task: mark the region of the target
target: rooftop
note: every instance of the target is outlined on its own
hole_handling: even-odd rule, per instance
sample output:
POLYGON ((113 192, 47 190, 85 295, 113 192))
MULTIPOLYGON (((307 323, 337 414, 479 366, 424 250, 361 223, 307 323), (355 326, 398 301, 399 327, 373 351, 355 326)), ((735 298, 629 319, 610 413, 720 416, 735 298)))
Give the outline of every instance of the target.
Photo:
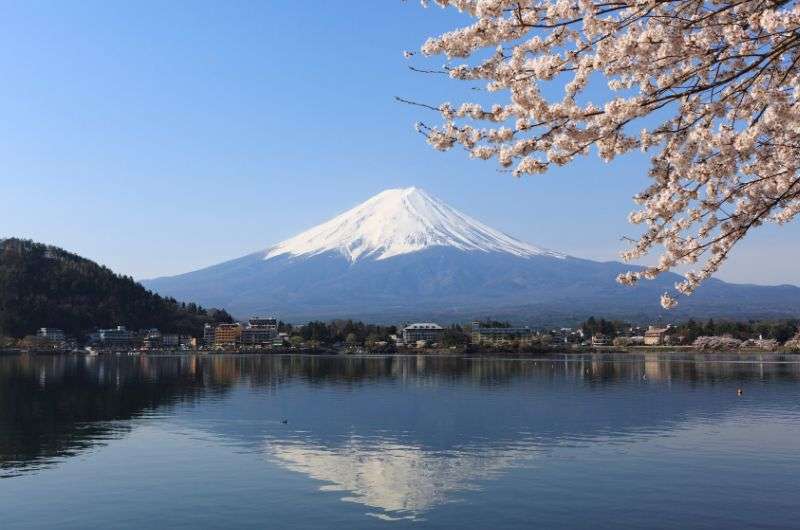
POLYGON ((442 330, 443 328, 439 325, 435 323, 414 323, 404 328, 404 330, 442 330))

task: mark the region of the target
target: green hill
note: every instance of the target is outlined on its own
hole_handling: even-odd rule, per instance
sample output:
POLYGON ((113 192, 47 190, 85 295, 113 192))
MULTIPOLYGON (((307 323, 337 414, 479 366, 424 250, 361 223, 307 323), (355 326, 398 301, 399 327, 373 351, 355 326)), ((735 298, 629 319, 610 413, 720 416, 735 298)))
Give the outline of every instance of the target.
POLYGON ((81 339, 95 329, 123 325, 134 330, 155 327, 165 332, 199 335, 205 322, 231 322, 230 314, 222 310, 207 310, 192 303, 180 303, 171 298, 164 298, 147 290, 131 278, 116 274, 108 268, 58 248, 20 239, 11 238, 0 241, 0 334, 17 338, 34 333, 40 327, 62 328, 67 334, 81 339))

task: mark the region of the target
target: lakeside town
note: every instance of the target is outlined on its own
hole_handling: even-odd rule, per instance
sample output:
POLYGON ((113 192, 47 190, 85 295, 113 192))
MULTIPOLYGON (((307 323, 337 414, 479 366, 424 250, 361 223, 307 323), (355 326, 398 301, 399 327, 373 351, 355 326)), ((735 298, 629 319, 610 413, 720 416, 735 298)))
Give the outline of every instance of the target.
POLYGON ((0 352, 65 353, 107 354, 112 353, 177 353, 184 352, 215 353, 380 353, 543 353, 630 352, 654 350, 732 352, 800 352, 800 329, 797 321, 788 321, 698 323, 690 319, 687 323, 643 326, 591 317, 578 326, 541 329, 490 320, 445 326, 434 322, 420 322, 384 326, 346 320, 295 325, 282 322, 274 317, 252 317, 246 321, 206 324, 198 336, 164 332, 155 328, 132 330, 123 325, 96 331, 83 338, 70 337, 61 328, 41 327, 36 333, 17 340, 0 338, 0 352))

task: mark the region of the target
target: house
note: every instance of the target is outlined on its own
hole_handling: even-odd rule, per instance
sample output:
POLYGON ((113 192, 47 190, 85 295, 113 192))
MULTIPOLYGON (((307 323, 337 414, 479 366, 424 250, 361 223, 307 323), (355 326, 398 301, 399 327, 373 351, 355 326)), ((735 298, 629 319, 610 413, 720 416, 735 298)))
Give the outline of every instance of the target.
POLYGON ((574 342, 579 341, 582 336, 577 333, 571 328, 563 327, 559 329, 553 329, 550 334, 556 342, 565 343, 574 342))
POLYGON ((275 337, 270 345, 274 348, 279 348, 283 347, 289 343, 289 337, 288 333, 283 332, 279 332, 276 338, 275 337))
POLYGON ((437 324, 427 322, 429 323, 415 323, 403 328, 403 342, 407 344, 413 344, 422 341, 433 343, 441 342, 444 332, 444 328, 437 324))
POLYGON ((653 326, 649 326, 644 335, 644 345, 663 345, 665 341, 666 334, 669 328, 657 328, 653 326))
POLYGON ((600 333, 595 333, 591 338, 591 342, 592 346, 608 346, 611 342, 609 338, 605 335, 600 333))

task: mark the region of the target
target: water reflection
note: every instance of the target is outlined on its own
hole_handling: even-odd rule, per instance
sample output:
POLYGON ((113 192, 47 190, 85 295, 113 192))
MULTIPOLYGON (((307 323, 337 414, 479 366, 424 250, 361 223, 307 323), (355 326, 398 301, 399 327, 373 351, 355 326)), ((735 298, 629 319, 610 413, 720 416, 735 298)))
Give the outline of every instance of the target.
POLYGON ((511 467, 532 459, 536 453, 534 447, 524 446, 519 448, 463 447, 448 451, 430 451, 422 447, 380 439, 368 441, 355 436, 339 446, 316 445, 304 442, 287 443, 279 442, 268 443, 267 453, 287 468, 326 483, 321 490, 344 492, 342 500, 359 503, 375 510, 368 514, 387 520, 416 519, 427 510, 451 500, 454 493, 476 488, 479 482, 489 480, 511 467))
POLYGON ((197 370, 197 359, 159 359, 155 362, 147 358, 101 358, 89 356, 21 356, 0 358, 0 478, 49 465, 55 460, 76 455, 127 433, 131 427, 130 421, 161 409, 168 409, 177 403, 223 392, 227 385, 204 385, 203 370, 197 370))
POLYGON ((673 433, 692 425, 772 413, 796 415, 800 365, 794 357, 766 354, 744 358, 655 355, 639 356, 594 355, 532 359, 488 359, 425 356, 393 357, 225 356, 126 357, 42 356, 0 357, 0 478, 36 471, 119 438, 145 422, 185 426, 211 434, 216 439, 255 451, 268 461, 322 483, 315 486, 367 507, 371 514, 384 518, 416 518, 513 469, 532 464, 556 447, 624 444, 673 433), (734 389, 746 386, 745 396, 736 399, 734 389))

